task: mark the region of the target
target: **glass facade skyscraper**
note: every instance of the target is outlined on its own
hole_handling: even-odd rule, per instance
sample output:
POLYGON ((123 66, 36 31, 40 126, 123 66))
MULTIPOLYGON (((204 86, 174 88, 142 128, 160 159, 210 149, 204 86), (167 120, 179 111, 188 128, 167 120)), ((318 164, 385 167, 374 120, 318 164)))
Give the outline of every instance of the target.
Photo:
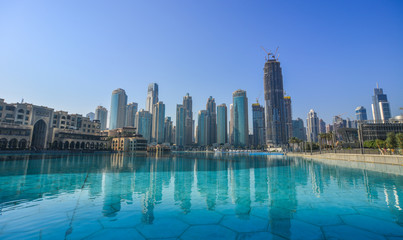
POLYGON ((318 141, 319 127, 319 119, 317 116, 316 112, 312 109, 311 109, 307 117, 307 141, 310 142, 316 142, 318 141))
POLYGON ((153 108, 156 103, 158 103, 159 99, 158 98, 158 92, 159 92, 158 88, 158 84, 154 83, 150 83, 152 84, 149 84, 148 89, 146 103, 146 111, 150 112, 152 115, 153 111, 153 108))
POLYGON ((119 88, 119 89, 114 90, 112 93, 111 103, 110 114, 109 129, 112 130, 117 128, 121 128, 125 126, 126 116, 127 94, 126 96, 125 90, 119 88))
POLYGON ((133 102, 127 105, 126 114, 126 122, 125 126, 134 127, 135 127, 135 118, 138 108, 138 104, 133 102))
POLYGON ((253 129, 253 142, 251 143, 255 146, 261 146, 265 145, 266 141, 265 132, 265 116, 264 107, 262 106, 258 103, 254 103, 253 105, 252 103, 252 109, 253 129))
POLYGON ((185 112, 185 123, 184 132, 185 136, 183 145, 191 145, 193 142, 193 120, 192 101, 192 97, 191 97, 188 92, 183 98, 183 105, 185 112))
POLYGON ((246 91, 242 90, 238 90, 233 93, 233 117, 232 115, 233 122, 232 126, 233 142, 232 144, 237 147, 243 147, 248 146, 249 142, 248 119, 248 100, 246 95, 246 91))
POLYGON ((200 146, 205 146, 207 145, 206 126, 206 119, 207 111, 205 110, 201 110, 200 112, 199 110, 198 118, 197 137, 197 144, 200 146))
POLYGON ((390 105, 387 99, 387 95, 383 93, 383 89, 378 86, 374 90, 374 96, 372 96, 372 107, 373 119, 375 123, 384 123, 388 121, 391 117, 390 105))
POLYGON ((217 142, 217 127, 216 110, 216 106, 215 99, 211 96, 210 96, 207 101, 206 108, 206 137, 207 141, 206 143, 207 145, 211 145, 217 142))
POLYGON ((186 114, 186 110, 183 105, 178 104, 176 108, 176 117, 175 142, 176 146, 177 146, 181 147, 185 145, 185 124, 186 114))
POLYGON ((164 132, 165 112, 165 105, 161 101, 155 104, 154 103, 152 118, 153 116, 152 133, 152 142, 159 144, 163 143, 164 141, 164 132))
POLYGON ((142 135, 148 142, 151 142, 151 132, 152 120, 152 116, 149 112, 144 110, 145 109, 142 109, 136 113, 135 126, 136 124, 137 129, 137 133, 142 135))
POLYGON ((165 138, 164 142, 167 143, 172 144, 174 142, 173 137, 173 123, 170 116, 165 118, 164 129, 165 127, 164 134, 164 138, 165 138))
POLYGON ((286 129, 286 113, 284 101, 284 96, 283 81, 282 70, 280 66, 280 62, 276 59, 269 53, 268 59, 265 64, 264 69, 264 88, 265 106, 266 114, 265 118, 266 122, 266 144, 273 146, 277 146, 288 143, 288 139, 286 129))
POLYGON ((285 126, 287 142, 292 136, 292 104, 291 97, 289 96, 284 96, 285 114, 285 126))
POLYGON ((227 121, 228 123, 227 114, 227 106, 224 104, 222 104, 217 106, 217 143, 219 144, 223 144, 228 143, 228 132, 227 121))
POLYGON ((106 130, 107 128, 107 116, 108 112, 106 108, 102 106, 98 106, 95 111, 95 120, 99 120, 100 122, 100 130, 106 130))
POLYGON ((366 108, 362 107, 364 106, 360 106, 355 109, 356 117, 356 119, 359 121, 366 121, 367 119, 367 113, 366 108))
POLYGON ((295 137, 299 139, 300 140, 305 141, 307 136, 305 127, 304 126, 304 121, 300 118, 295 119, 297 120, 292 120, 293 128, 293 137, 295 137))

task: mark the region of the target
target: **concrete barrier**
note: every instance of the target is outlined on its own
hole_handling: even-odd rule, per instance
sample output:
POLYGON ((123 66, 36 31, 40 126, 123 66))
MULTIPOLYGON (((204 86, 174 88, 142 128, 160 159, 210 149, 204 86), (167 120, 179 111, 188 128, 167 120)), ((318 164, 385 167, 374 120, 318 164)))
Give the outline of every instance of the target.
POLYGON ((317 159, 340 160, 346 161, 357 162, 374 163, 381 164, 396 165, 403 166, 403 156, 399 155, 383 155, 361 154, 349 154, 335 153, 315 154, 313 155, 297 153, 289 153, 286 155, 291 156, 297 156, 306 158, 317 159))

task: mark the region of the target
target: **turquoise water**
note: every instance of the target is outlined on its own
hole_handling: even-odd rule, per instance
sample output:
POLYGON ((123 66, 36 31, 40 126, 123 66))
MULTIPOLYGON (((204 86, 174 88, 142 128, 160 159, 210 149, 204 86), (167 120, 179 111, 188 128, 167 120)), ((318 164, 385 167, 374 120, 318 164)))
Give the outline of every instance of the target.
POLYGON ((159 157, 138 156, 126 154, 0 155, 0 239, 236 239, 401 239, 403 235, 403 213, 401 203, 403 199, 403 167, 333 161, 328 164, 323 162, 283 156, 212 154, 177 154, 159 157))

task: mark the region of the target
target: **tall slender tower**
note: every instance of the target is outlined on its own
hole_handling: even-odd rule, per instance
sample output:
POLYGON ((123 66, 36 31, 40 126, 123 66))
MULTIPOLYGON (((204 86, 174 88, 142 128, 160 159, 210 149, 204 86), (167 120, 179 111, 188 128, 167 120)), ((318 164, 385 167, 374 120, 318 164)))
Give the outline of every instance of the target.
POLYGON ((184 106, 179 104, 177 104, 176 111, 176 125, 175 142, 176 146, 181 147, 185 145, 185 130, 186 124, 185 126, 186 119, 185 121, 186 115, 186 111, 184 106))
POLYGON ((265 145, 266 140, 265 133, 266 135, 265 124, 265 114, 264 107, 262 106, 258 103, 253 103, 252 106, 253 127, 253 145, 256 146, 260 145, 261 146, 265 145))
POLYGON ((292 104, 291 97, 289 96, 284 96, 285 114, 285 126, 287 142, 293 136, 292 129, 292 104))
POLYGON ((206 131, 207 145, 211 145, 217 142, 217 127, 216 118, 217 120, 216 111, 216 106, 215 99, 211 96, 210 96, 207 101, 206 108, 206 131))
POLYGON ((316 142, 318 141, 319 127, 319 118, 317 117, 317 113, 312 109, 311 109, 307 116, 307 131, 306 129, 307 137, 307 141, 310 142, 316 142))
POLYGON ((164 138, 165 138, 164 142, 167 143, 172 144, 174 140, 173 139, 172 133, 173 131, 173 123, 170 116, 165 118, 164 129, 164 138))
POLYGON ((360 106, 355 109, 356 115, 357 120, 360 121, 366 121, 367 119, 367 113, 366 108, 362 107, 364 106, 360 106))
POLYGON ((135 118, 138 108, 138 104, 133 102, 127 105, 126 114, 126 122, 125 126, 134 127, 135 127, 135 118))
POLYGON ((152 84, 149 84, 148 89, 146 103, 146 111, 150 112, 152 115, 153 111, 153 108, 154 104, 158 103, 159 99, 158 98, 158 84, 154 83, 150 83, 152 84))
POLYGON ((374 89, 374 96, 372 96, 372 101, 373 101, 372 105, 373 121, 377 123, 384 123, 388 121, 391 117, 390 105, 387 99, 387 95, 383 93, 383 89, 381 88, 377 85, 377 88, 374 89))
POLYGON ((148 142, 151 142, 151 132, 152 120, 152 116, 148 111, 144 111, 144 109, 140 109, 136 114, 135 124, 137 128, 137 132, 143 136, 148 142))
POLYGON ((185 112, 185 127, 184 132, 185 136, 184 141, 184 145, 191 145, 193 141, 193 121, 192 102, 192 97, 187 92, 186 96, 183 97, 183 105, 185 112))
POLYGON ((197 144, 200 146, 206 146, 207 144, 207 138, 206 123, 206 119, 207 111, 205 110, 200 110, 198 114, 198 118, 197 135, 197 144))
POLYGON ((126 114, 127 96, 125 92, 125 90, 119 88, 119 89, 114 90, 112 93, 111 104, 110 115, 109 128, 110 130, 124 127, 126 119, 126 114))
POLYGON ((164 142, 164 132, 165 112, 165 105, 161 101, 155 104, 154 104, 152 117, 153 121, 152 126, 152 142, 154 142, 160 144, 164 142))
POLYGON ((107 122, 107 114, 108 112, 106 108, 102 106, 98 106, 95 111, 95 120, 99 120, 100 122, 100 130, 106 130, 107 122))
POLYGON ((270 53, 268 55, 268 59, 265 64, 264 69, 264 93, 265 99, 266 121, 266 144, 274 146, 282 145, 287 143, 286 126, 286 119, 284 99, 283 80, 282 74, 282 70, 280 66, 280 62, 270 53))
POLYGON ((242 90, 238 90, 233 93, 233 110, 232 115, 233 121, 232 125, 233 143, 231 143, 235 146, 241 147, 248 146, 249 142, 248 117, 248 100, 246 95, 246 91, 242 90))
POLYGON ((219 144, 223 144, 228 143, 228 138, 227 115, 227 106, 224 104, 222 104, 217 106, 217 143, 219 144))

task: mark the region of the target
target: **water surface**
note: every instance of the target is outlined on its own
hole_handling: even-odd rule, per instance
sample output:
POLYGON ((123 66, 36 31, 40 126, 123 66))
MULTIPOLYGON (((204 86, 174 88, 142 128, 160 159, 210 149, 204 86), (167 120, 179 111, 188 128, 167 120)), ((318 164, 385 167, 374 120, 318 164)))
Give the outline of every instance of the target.
POLYGON ((403 196, 403 171, 401 166, 369 165, 346 162, 328 164, 324 161, 314 161, 301 158, 281 156, 213 154, 185 154, 178 153, 161 157, 126 154, 62 154, 0 155, 0 239, 197 239, 396 239, 403 236, 403 213, 400 202, 403 196))

